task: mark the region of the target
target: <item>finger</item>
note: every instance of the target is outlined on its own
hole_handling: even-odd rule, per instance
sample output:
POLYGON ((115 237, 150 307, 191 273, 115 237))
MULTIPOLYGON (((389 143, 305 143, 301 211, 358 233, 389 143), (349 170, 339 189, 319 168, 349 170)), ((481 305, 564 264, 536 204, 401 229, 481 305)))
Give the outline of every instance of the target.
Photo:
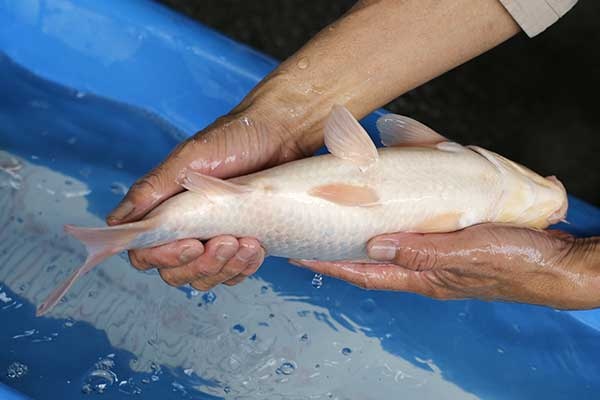
POLYGON ((234 286, 244 281, 247 277, 240 274, 240 275, 237 276, 222 283, 228 286, 234 286))
POLYGON ((192 160, 190 151, 186 151, 189 141, 185 141, 177 146, 166 159, 160 165, 138 180, 133 184, 118 206, 107 216, 107 225, 114 225, 136 220, 142 217, 150 210, 155 207, 167 198, 184 190, 177 181, 177 177, 187 166, 192 160))
POLYGON ((204 276, 196 281, 192 282, 192 286, 201 290, 206 290, 231 279, 241 274, 249 268, 253 269, 257 268, 263 258, 263 251, 260 245, 256 239, 243 238, 239 240, 239 247, 237 252, 230 260, 226 262, 222 269, 216 274, 209 276, 204 276))
POLYGON ((156 247, 144 249, 131 250, 129 253, 129 258, 132 265, 139 270, 147 270, 153 268, 175 268, 189 263, 199 257, 204 253, 204 246, 200 241, 193 239, 184 239, 156 247))
POLYGON ((162 279, 172 286, 180 286, 184 284, 190 283, 200 278, 217 275, 228 261, 237 253, 239 245, 237 239, 231 236, 221 236, 212 239, 206 243, 204 253, 193 261, 183 266, 177 268, 160 270, 162 279))
POLYGON ((416 272, 406 269, 394 264, 352 263, 329 262, 305 260, 289 260, 294 265, 309 268, 311 271, 346 281, 350 283, 365 289, 392 290, 404 291, 424 294, 428 291, 424 281, 420 278, 416 272))
POLYGON ((378 261, 395 263, 412 270, 429 270, 453 265, 467 261, 474 262, 480 262, 493 256, 493 246, 500 248, 513 242, 516 236, 522 239, 524 229, 491 224, 483 224, 470 227, 457 232, 421 234, 415 233, 399 233, 377 237, 368 242, 367 249, 370 258, 378 261))

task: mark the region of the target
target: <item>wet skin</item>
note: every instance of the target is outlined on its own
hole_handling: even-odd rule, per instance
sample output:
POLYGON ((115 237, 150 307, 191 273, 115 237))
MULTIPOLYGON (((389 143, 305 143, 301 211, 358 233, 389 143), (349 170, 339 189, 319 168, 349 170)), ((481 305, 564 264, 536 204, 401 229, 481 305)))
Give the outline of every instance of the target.
MULTIPOLYGON (((413 0, 399 3, 393 0, 361 1, 337 21, 322 31, 268 76, 230 113, 179 145, 159 166, 135 183, 120 204, 107 218, 107 224, 112 225, 138 220, 166 199, 183 190, 177 181, 186 167, 221 178, 234 177, 311 155, 323 144, 322 123, 334 104, 343 104, 359 118, 415 87, 492 48, 516 34, 520 29, 497 0, 413 0)), ((436 272, 420 274, 434 279, 446 276, 455 282, 453 291, 441 284, 432 289, 408 285, 401 277, 411 270, 424 267, 419 262, 411 264, 402 259, 395 260, 406 269, 382 270, 381 266, 348 266, 338 269, 329 264, 312 264, 312 268, 359 284, 365 273, 380 277, 367 282, 370 288, 411 290, 436 297, 481 297, 561 305, 560 294, 553 290, 545 297, 522 287, 522 281, 511 279, 517 264, 512 255, 487 253, 488 269, 495 271, 499 284, 490 284, 492 276, 472 277, 473 271, 463 266, 482 263, 472 259, 473 242, 469 230, 445 236, 446 243, 453 243, 453 256, 454 272, 436 272), (467 249, 464 260, 460 260, 460 249, 467 249), (502 287, 501 295, 490 287, 502 287)), ((158 268, 162 278, 170 285, 178 286, 188 283, 202 291, 221 283, 234 285, 256 271, 264 259, 265 251, 255 239, 222 236, 203 243, 198 240, 187 239, 151 249, 129 251, 131 262, 138 269, 158 268)), ((548 233, 530 233, 487 227, 485 232, 491 237, 513 244, 525 237, 532 240, 524 243, 534 250, 543 243, 542 254, 550 253, 551 248, 564 248, 564 243, 580 243, 572 239, 551 239, 548 233)), ((429 247, 420 252, 414 243, 411 252, 430 254, 428 259, 448 260, 443 248, 429 247)), ((568 265, 583 264, 588 258, 588 253, 571 252, 569 259, 583 258, 568 265)), ((561 280, 560 275, 543 272, 549 281, 561 280)), ((417 243, 417 236, 396 236, 417 243)), ((529 263, 529 274, 535 274, 534 263, 529 263)), ((590 300, 580 302, 582 307, 590 306, 590 300)), ((561 264, 552 271, 568 268, 561 264)), ((541 288, 554 287, 545 283, 541 288)))

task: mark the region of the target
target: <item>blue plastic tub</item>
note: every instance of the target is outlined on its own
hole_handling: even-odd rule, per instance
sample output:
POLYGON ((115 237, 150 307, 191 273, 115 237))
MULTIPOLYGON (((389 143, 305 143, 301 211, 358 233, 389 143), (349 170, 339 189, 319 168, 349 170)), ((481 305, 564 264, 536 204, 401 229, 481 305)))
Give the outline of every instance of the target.
MULTIPOLYGON (((136 396, 147 399, 182 398, 401 398, 596 398, 600 390, 600 311, 562 312, 542 307, 474 301, 440 302, 405 293, 368 292, 328 278, 320 289, 311 287, 311 273, 290 266, 283 260, 270 258, 255 277, 236 288, 218 288, 207 294, 167 287, 156 275, 136 272, 117 256, 77 284, 70 296, 45 318, 34 318, 35 305, 83 258, 83 249, 60 231, 63 223, 98 225, 134 179, 160 161, 177 142, 231 109, 277 62, 149 1, 43 0, 0 0, 0 355, 0 399, 20 399, 14 389, 34 399, 74 399, 101 392, 104 398, 115 399, 136 396)), ((580 235, 600 234, 600 210, 572 197, 567 230, 580 235)), ((373 115, 362 122, 373 133, 373 115)))

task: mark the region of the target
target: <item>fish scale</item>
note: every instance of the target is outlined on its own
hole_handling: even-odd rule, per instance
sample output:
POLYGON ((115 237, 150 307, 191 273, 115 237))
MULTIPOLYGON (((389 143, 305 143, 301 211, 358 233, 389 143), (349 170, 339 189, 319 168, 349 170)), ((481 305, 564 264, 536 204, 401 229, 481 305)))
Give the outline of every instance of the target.
POLYGON ((567 207, 566 190, 555 177, 545 178, 497 154, 475 146, 464 147, 450 141, 417 121, 399 115, 387 115, 378 120, 382 140, 388 147, 377 150, 369 136, 345 107, 335 106, 325 124, 324 137, 330 154, 303 159, 226 181, 188 170, 181 183, 187 191, 170 198, 140 221, 107 228, 84 228, 65 226, 66 231, 87 245, 88 259, 38 309, 38 315, 45 313, 59 301, 79 277, 110 256, 127 249, 151 247, 185 238, 207 239, 221 235, 258 238, 269 255, 300 259, 337 260, 361 260, 367 258, 366 245, 373 236, 395 232, 448 232, 485 222, 508 223, 524 227, 543 228, 564 218, 567 207))

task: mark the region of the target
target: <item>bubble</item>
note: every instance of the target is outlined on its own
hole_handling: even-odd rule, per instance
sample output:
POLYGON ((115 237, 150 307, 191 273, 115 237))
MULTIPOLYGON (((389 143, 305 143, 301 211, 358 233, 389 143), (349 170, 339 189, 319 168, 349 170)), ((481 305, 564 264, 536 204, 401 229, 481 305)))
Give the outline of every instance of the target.
POLYGON ((362 311, 366 313, 372 313, 376 308, 376 304, 374 300, 370 298, 368 298, 362 301, 361 301, 359 306, 361 310, 362 311))
POLYGON ((308 343, 309 337, 307 333, 306 333, 304 333, 300 338, 300 342, 306 343, 307 341, 308 343))
POLYGON ((229 386, 225 386, 223 389, 225 393, 230 393, 231 389, 229 386))
POLYGON ((323 284, 323 278, 322 274, 318 274, 318 273, 313 276, 311 283, 314 288, 319 289, 323 284))
POLYGON ((341 353, 345 356, 349 356, 352 352, 351 348, 345 347, 341 350, 341 353))
POLYGON ((172 382, 171 384, 173 389, 171 390, 174 392, 179 392, 183 394, 187 394, 187 392, 182 384, 181 384, 177 382, 172 382))
POLYGON ((232 329, 233 330, 236 332, 241 334, 242 333, 246 330, 244 326, 240 324, 237 324, 233 326, 232 329))
POLYGON ((133 378, 129 378, 128 380, 124 380, 120 382, 119 383, 118 388, 120 392, 130 395, 138 395, 142 393, 142 389, 134 383, 133 378))
POLYGON ((117 377, 115 373, 109 369, 97 369, 90 372, 86 378, 83 386, 82 387, 82 392, 87 393, 95 392, 99 394, 103 393, 109 388, 117 381, 117 377))
POLYGON ((275 370, 276 374, 281 375, 290 375, 295 371, 296 367, 293 362, 284 362, 275 370))
POLYGON ((268 286, 264 285, 266 286, 262 286, 260 290, 261 294, 263 294, 267 293, 268 289, 268 286))
POLYGON ((8 366, 6 375, 10 379, 18 379, 25 375, 28 371, 28 367, 24 364, 19 362, 14 362, 8 366))
POLYGON ((202 300, 207 304, 212 304, 216 302, 217 297, 215 293, 211 291, 207 292, 202 295, 202 300))
POLYGON ((127 186, 122 183, 118 182, 112 182, 110 186, 110 189, 112 193, 116 195, 123 196, 127 193, 128 189, 127 186))
POLYGON ((64 327, 70 328, 71 327, 75 324, 75 322, 72 318, 68 318, 64 323, 64 327))

